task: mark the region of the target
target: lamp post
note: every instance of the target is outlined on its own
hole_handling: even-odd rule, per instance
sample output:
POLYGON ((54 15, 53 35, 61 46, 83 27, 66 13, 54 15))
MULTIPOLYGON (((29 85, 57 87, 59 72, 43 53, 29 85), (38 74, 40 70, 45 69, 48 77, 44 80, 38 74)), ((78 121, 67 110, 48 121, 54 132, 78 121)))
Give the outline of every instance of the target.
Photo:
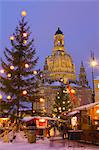
POLYGON ((95 96, 94 83, 94 68, 97 64, 97 63, 94 57, 94 53, 91 52, 91 58, 90 65, 92 69, 92 101, 94 104, 95 100, 95 96))

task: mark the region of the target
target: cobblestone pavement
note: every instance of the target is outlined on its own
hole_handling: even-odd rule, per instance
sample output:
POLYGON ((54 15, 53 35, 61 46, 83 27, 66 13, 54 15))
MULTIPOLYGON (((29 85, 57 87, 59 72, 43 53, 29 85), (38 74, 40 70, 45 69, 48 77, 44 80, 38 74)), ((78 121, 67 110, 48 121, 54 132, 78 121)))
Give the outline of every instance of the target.
POLYGON ((50 139, 46 139, 42 140, 37 140, 36 143, 28 144, 30 143, 25 142, 15 143, 17 142, 13 143, 5 143, 1 141, 0 144, 0 150, 99 150, 99 146, 97 146, 90 144, 79 143, 75 141, 71 140, 70 141, 66 139, 67 140, 57 139, 54 140, 50 139))
POLYGON ((67 150, 67 149, 71 150, 69 149, 74 150, 72 149, 78 150, 76 149, 83 150, 98 150, 99 148, 99 146, 91 144, 87 144, 78 142, 76 141, 70 140, 64 139, 66 140, 50 140, 50 142, 49 146, 56 149, 63 148, 63 150, 67 150))

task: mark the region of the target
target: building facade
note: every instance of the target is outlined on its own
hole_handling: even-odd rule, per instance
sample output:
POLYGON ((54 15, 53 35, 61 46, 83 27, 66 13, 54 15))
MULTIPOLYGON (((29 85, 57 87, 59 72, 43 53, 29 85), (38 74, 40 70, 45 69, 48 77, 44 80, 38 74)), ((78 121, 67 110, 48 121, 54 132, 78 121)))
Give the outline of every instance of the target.
POLYGON ((75 67, 75 65, 73 63, 72 58, 67 52, 65 48, 64 41, 64 35, 62 31, 61 31, 59 27, 54 36, 54 48, 52 50, 52 54, 45 59, 44 69, 44 73, 47 79, 48 78, 49 78, 54 81, 57 80, 63 79, 65 84, 68 80, 76 80, 75 67))
POLYGON ((95 96, 95 102, 99 102, 99 75, 98 78, 97 76, 95 80, 94 78, 94 84, 95 96))
POLYGON ((86 72, 82 61, 81 63, 79 75, 79 79, 78 81, 76 80, 75 65, 73 64, 72 57, 68 54, 64 44, 64 35, 62 31, 61 31, 59 27, 58 29, 54 35, 54 47, 52 50, 52 54, 49 56, 45 58, 45 61, 44 68, 42 71, 41 78, 42 78, 40 82, 41 82, 40 86, 39 87, 39 97, 34 104, 33 107, 34 112, 36 111, 42 113, 40 114, 45 114, 50 115, 52 112, 53 106, 55 99, 57 93, 60 87, 61 86, 53 83, 58 82, 63 82, 66 86, 66 90, 69 89, 69 92, 71 97, 71 101, 73 105, 73 108, 91 103, 92 97, 92 92, 88 84, 88 82, 86 72))

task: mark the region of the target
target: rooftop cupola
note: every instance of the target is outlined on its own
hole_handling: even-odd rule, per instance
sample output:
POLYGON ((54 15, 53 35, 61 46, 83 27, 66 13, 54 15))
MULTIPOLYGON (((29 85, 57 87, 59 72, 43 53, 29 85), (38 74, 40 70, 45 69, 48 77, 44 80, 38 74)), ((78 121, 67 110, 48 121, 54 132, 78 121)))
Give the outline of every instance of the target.
POLYGON ((64 52, 65 51, 64 42, 64 35, 62 31, 61 31, 59 27, 58 28, 55 34, 54 35, 54 45, 53 52, 54 54, 58 52, 56 51, 64 52))
POLYGON ((55 35, 60 34, 64 35, 63 34, 63 32, 59 29, 61 28, 59 26, 55 34, 55 35))

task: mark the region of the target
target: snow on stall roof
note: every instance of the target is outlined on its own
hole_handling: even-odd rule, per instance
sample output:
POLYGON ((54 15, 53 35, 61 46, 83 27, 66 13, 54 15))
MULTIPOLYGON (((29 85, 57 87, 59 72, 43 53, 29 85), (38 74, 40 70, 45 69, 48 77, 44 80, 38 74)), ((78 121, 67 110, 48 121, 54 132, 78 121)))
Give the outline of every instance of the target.
POLYGON ((76 114, 81 112, 78 110, 75 111, 73 111, 67 114, 69 115, 66 116, 71 116, 76 114))
POLYGON ((37 119, 38 118, 39 119, 43 119, 54 120, 58 120, 58 118, 45 117, 37 116, 27 116, 29 117, 25 117, 21 120, 25 122, 26 122, 36 118, 37 119))
POLYGON ((94 102, 96 103, 92 103, 78 107, 74 108, 74 110, 79 110, 90 109, 88 108, 94 107, 94 106, 99 104, 99 102, 94 102))
POLYGON ((56 81, 52 83, 51 86, 61 86, 61 82, 57 81, 56 81))
POLYGON ((93 80, 99 80, 99 76, 98 76, 93 80))
POLYGON ((82 87, 80 85, 72 83, 70 83, 70 86, 73 87, 82 87))

